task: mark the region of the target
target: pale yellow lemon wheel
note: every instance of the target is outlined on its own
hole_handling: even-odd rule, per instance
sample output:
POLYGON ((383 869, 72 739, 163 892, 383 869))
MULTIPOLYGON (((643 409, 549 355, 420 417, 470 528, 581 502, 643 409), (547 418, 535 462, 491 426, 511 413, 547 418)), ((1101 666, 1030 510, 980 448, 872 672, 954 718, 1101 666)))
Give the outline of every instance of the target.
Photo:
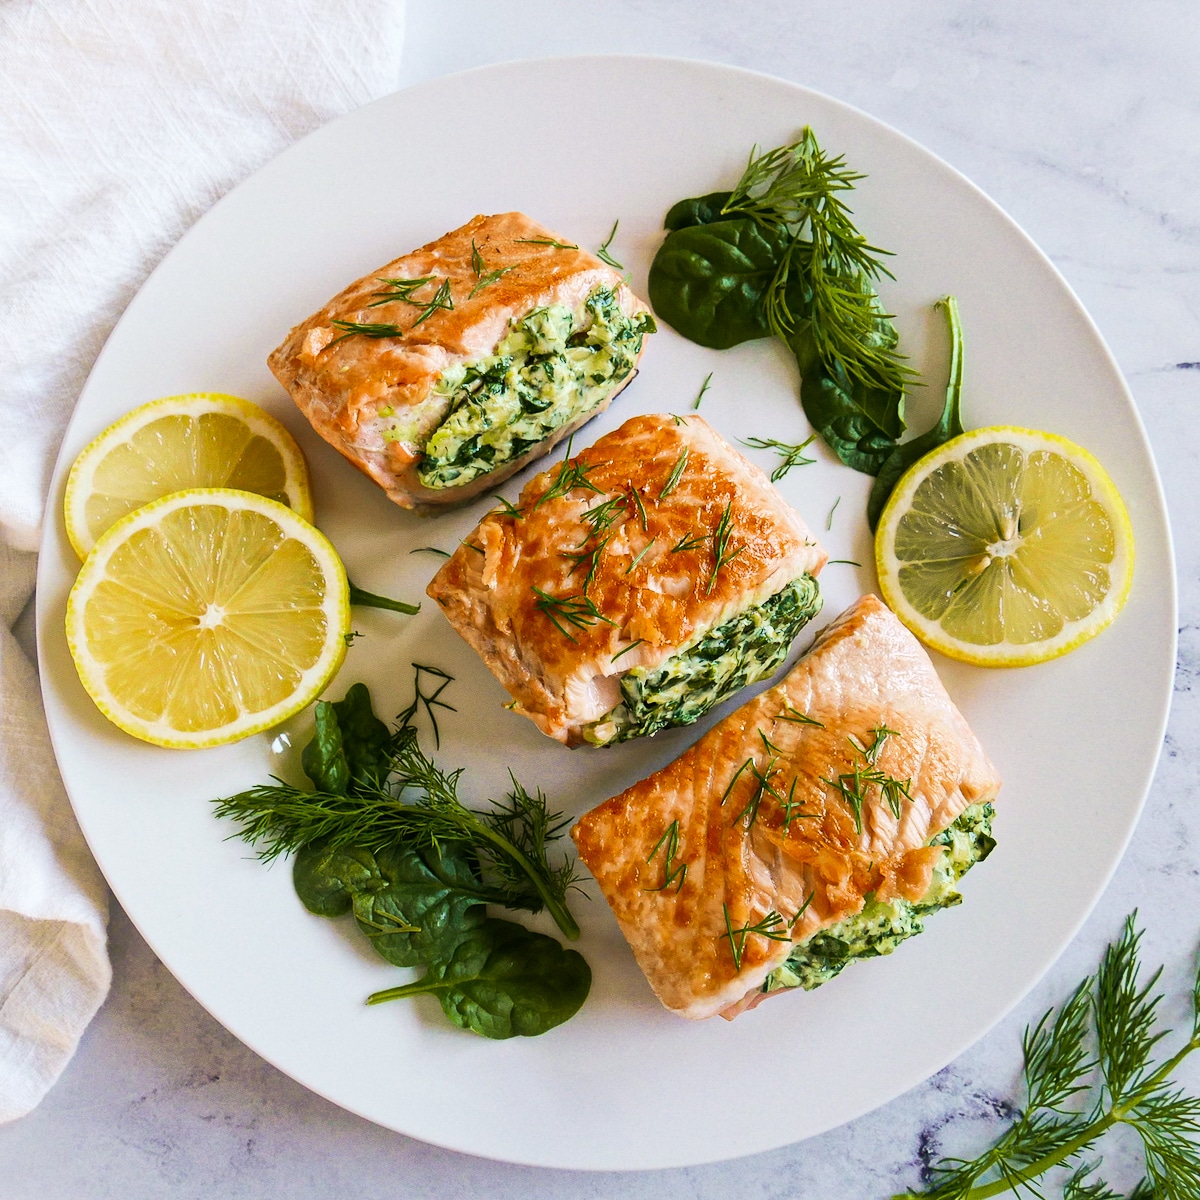
POLYGON ((286 506, 252 493, 226 489, 191 489, 156 500, 116 522, 98 541, 85 561, 67 602, 66 635, 82 684, 103 714, 120 728, 142 740, 171 748, 197 748, 227 744, 276 725, 314 700, 344 660, 350 618, 349 587, 341 559, 324 535, 286 506))
POLYGON ((952 658, 983 666, 1008 667, 1030 665, 1065 654, 1108 627, 1128 598, 1133 576, 1134 540, 1128 513, 1119 493, 1098 461, 1087 450, 1055 434, 1008 426, 979 428, 952 440, 917 462, 899 481, 882 514, 876 536, 876 562, 883 597, 905 624, 927 644, 952 658))
POLYGON ((238 397, 212 392, 165 397, 139 407, 107 428, 80 453, 68 476, 64 506, 68 537, 82 560, 102 533, 121 517, 164 495, 196 487, 222 487, 255 492, 287 505, 311 523, 313 512, 306 462, 294 439, 280 423, 256 405, 238 397))

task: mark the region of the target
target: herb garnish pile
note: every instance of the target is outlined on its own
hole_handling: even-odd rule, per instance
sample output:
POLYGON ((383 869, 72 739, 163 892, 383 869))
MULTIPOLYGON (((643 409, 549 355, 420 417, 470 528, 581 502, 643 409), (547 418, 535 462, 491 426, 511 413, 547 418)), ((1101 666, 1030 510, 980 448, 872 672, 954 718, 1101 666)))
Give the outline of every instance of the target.
POLYGON ((238 836, 256 847, 264 861, 295 851, 293 877, 298 896, 313 913, 333 917, 352 911, 359 927, 386 960, 403 967, 427 964, 428 974, 416 983, 374 994, 369 1003, 428 992, 436 996, 450 1021, 491 1038, 539 1034, 572 1017, 589 993, 591 974, 583 957, 551 938, 485 914, 488 903, 537 913, 545 908, 568 939, 580 933, 565 900, 576 879, 573 862, 550 863, 547 846, 561 835, 568 821, 550 811, 543 792, 530 793, 514 778, 507 798, 480 812, 463 806, 457 795, 462 769, 445 771, 419 747, 415 718, 423 707, 440 742, 435 709, 452 707, 441 697, 451 678, 436 668, 417 665, 414 698, 391 730, 375 716, 366 686, 354 684, 341 702, 315 704, 316 731, 300 758, 312 790, 276 781, 218 801, 217 814, 239 822, 238 836))
POLYGON ((983 1200, 1013 1190, 1040 1198, 1044 1194, 1038 1181, 1055 1168, 1075 1168, 1063 1189, 1065 1200, 1122 1200, 1096 1173, 1100 1163, 1085 1158, 1109 1129, 1122 1124, 1134 1130, 1142 1142, 1146 1175, 1129 1200, 1195 1200, 1200 1194, 1200 1101, 1171 1083, 1170 1077, 1183 1059, 1200 1047, 1200 974, 1192 989, 1192 1027, 1186 1041, 1167 1060, 1156 1062, 1154 1050, 1168 1032, 1156 1028, 1161 995, 1151 993, 1162 969, 1139 987, 1139 933, 1132 913, 1118 941, 1108 946, 1097 973, 1084 979, 1059 1011, 1049 1010, 1023 1040, 1026 1107, 995 1145, 974 1159, 945 1158, 928 1169, 927 1190, 904 1192, 893 1200, 983 1200))

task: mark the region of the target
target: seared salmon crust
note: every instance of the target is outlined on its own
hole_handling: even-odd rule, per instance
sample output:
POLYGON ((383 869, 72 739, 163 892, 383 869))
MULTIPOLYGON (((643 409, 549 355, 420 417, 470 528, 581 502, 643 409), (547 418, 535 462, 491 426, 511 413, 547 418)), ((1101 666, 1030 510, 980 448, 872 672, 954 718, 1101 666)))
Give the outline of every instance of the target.
MULTIPOLYGON (((647 306, 634 295, 617 272, 590 253, 518 212, 476 217, 458 229, 363 276, 298 325, 269 357, 268 365, 319 434, 405 508, 428 510, 461 502, 492 487, 544 453, 600 411, 632 380, 642 345, 639 331, 654 329, 647 306), (532 444, 519 443, 515 455, 454 483, 453 474, 431 487, 421 473, 427 443, 466 394, 455 389, 465 370, 490 359, 499 344, 530 315, 559 305, 573 316, 573 328, 561 330, 573 350, 584 340, 598 298, 635 330, 617 372, 582 408, 560 423, 545 421, 532 444)), ((557 353, 550 367, 560 367, 572 355, 557 353)))
POLYGON ((961 714, 951 701, 922 646, 879 599, 868 594, 833 622, 783 680, 724 719, 675 761, 588 812, 571 830, 580 858, 596 878, 652 988, 666 1007, 688 1018, 736 1015, 766 995, 764 981, 789 958, 792 947, 864 908, 864 898, 917 900, 926 894, 943 846, 927 844, 971 806, 993 800, 1001 780, 961 714), (896 784, 861 781, 872 772, 896 784))
POLYGON ((721 645, 700 647, 701 641, 731 621, 731 643, 746 624, 741 644, 730 646, 727 661, 741 664, 724 675, 707 660, 676 680, 684 699, 691 683, 718 699, 774 671, 799 627, 819 605, 815 579, 827 557, 805 524, 761 471, 725 442, 701 417, 639 416, 526 485, 517 505, 489 512, 437 574, 426 590, 513 697, 512 708, 565 745, 622 740, 630 731, 609 726, 644 718, 633 734, 697 719, 704 707, 678 705, 673 719, 645 693, 690 646, 720 655, 721 645))

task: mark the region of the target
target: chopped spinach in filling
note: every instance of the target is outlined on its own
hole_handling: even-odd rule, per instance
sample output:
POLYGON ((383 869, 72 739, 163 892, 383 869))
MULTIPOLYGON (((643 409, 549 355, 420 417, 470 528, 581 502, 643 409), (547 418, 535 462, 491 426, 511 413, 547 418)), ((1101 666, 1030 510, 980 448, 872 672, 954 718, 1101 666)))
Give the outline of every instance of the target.
POLYGON ((664 728, 692 723, 714 706, 742 688, 772 674, 783 661, 794 638, 822 607, 817 581, 806 573, 757 605, 738 613, 654 669, 633 667, 621 677, 622 704, 583 730, 586 739, 596 745, 608 745, 653 734, 664 728))
POLYGON ((426 488, 444 488, 462 485, 517 458, 557 429, 600 405, 632 371, 645 334, 655 330, 655 320, 647 313, 631 317, 623 312, 612 289, 601 287, 589 294, 579 319, 562 304, 536 309, 514 325, 492 356, 447 370, 437 385, 439 391, 452 393, 450 412, 428 440, 418 474, 426 488))
POLYGON ((947 846, 935 865, 929 889, 917 903, 899 899, 884 903, 868 896, 862 911, 820 931, 794 947, 786 962, 769 975, 762 988, 765 992, 795 987, 811 990, 835 977, 852 960, 889 954, 903 941, 924 931, 924 917, 941 909, 959 904, 962 898, 954 885, 974 864, 986 858, 996 844, 990 832, 994 809, 990 803, 971 805, 947 829, 930 840, 929 844, 947 846))

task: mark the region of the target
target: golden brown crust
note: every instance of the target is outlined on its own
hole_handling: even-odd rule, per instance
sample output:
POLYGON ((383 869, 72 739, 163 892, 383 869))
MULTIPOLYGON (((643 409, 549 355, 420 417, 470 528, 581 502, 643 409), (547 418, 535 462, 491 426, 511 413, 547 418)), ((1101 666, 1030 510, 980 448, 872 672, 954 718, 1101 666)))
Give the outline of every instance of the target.
POLYGON ((515 699, 517 711, 533 719, 544 732, 568 744, 578 744, 582 728, 619 704, 619 677, 632 666, 656 667, 672 654, 755 599, 765 598, 805 572, 816 576, 826 561, 825 551, 760 469, 747 461, 698 416, 678 418, 668 415, 636 416, 572 459, 589 484, 543 500, 562 470, 554 467, 531 480, 520 495, 520 516, 498 510, 488 514, 433 579, 427 591, 515 699), (587 598, 601 615, 578 627, 559 616, 560 631, 540 604, 538 593, 581 601, 588 571, 587 598), (619 515, 610 528, 593 536, 584 514, 614 500, 619 515), (728 506, 727 559, 714 574, 716 535, 728 506), (593 570, 588 554, 607 536, 593 570), (674 549, 691 538, 691 548, 674 549))
POLYGON ((446 415, 451 398, 432 389, 447 367, 489 355, 511 326, 534 309, 558 302, 579 313, 587 297, 599 285, 613 289, 622 310, 631 315, 648 310, 612 268, 519 212, 478 216, 460 228, 363 276, 294 328, 267 360, 270 368, 320 435, 404 507, 427 508, 459 503, 507 478, 608 405, 612 397, 516 460, 459 488, 427 489, 421 484, 416 471, 424 444, 446 415), (443 279, 449 279, 454 310, 438 309, 412 329, 420 310, 402 302, 370 307, 384 289, 381 278, 417 279, 437 277, 413 298, 428 302, 443 279), (342 337, 333 320, 401 325, 407 329, 401 338, 342 337), (479 280, 473 265, 473 242, 488 272, 506 269, 503 275, 471 296, 479 280))
POLYGON ((961 714, 949 699, 925 651, 880 600, 868 594, 834 622, 782 682, 728 716, 675 761, 592 810, 571 829, 580 857, 595 876, 643 970, 663 1004, 684 1016, 737 1015, 798 941, 861 909, 865 893, 916 900, 927 890, 940 849, 925 844, 970 805, 994 798, 1000 779, 961 714), (864 762, 848 738, 869 750, 877 725, 896 732, 885 740, 876 764, 887 776, 910 781, 911 802, 902 801, 898 820, 876 786, 867 787, 860 831, 850 807, 828 783, 864 762), (657 890, 664 880, 665 852, 651 850, 675 820, 679 822, 676 864, 688 864, 683 886, 657 890), (786 940, 746 934, 738 971, 728 934, 771 917, 780 914, 772 929, 786 940), (798 713, 820 722, 820 726, 781 719, 798 713), (775 791, 760 789, 755 770, 775 791))

